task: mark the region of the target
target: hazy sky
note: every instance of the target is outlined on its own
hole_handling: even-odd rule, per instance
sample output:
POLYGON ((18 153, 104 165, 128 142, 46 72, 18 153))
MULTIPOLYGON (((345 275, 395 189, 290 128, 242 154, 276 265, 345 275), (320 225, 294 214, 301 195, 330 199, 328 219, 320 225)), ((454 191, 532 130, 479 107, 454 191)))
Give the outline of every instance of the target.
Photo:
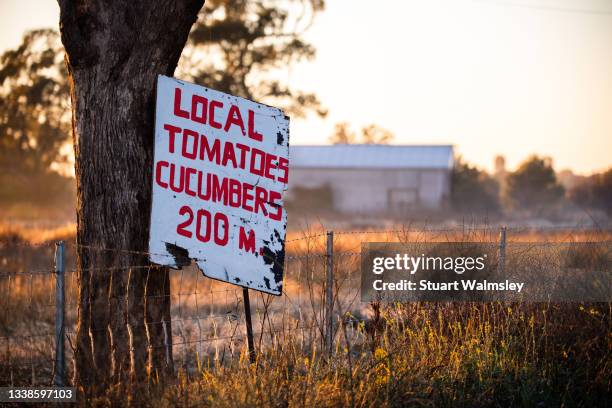
MULTIPOLYGON (((468 160, 490 169, 495 154, 505 154, 510 169, 532 152, 552 156, 557 169, 570 168, 583 174, 612 166, 612 0, 327 0, 327 9, 317 19, 307 36, 318 49, 317 60, 294 67, 287 78, 298 88, 316 92, 331 114, 324 119, 293 120, 291 141, 295 144, 324 144, 335 122, 347 121, 359 127, 373 122, 387 128, 396 135, 396 143, 451 143, 468 160)), ((0 50, 17 45, 24 30, 46 26, 57 27, 58 9, 56 0, 0 0, 0 50)))

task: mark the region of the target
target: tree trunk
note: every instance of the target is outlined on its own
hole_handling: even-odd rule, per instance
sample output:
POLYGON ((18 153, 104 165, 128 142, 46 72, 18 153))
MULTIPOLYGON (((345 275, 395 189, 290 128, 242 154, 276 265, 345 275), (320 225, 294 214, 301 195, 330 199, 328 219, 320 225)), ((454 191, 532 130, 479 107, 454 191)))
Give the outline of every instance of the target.
POLYGON ((140 383, 149 372, 157 378, 173 371, 170 331, 170 288, 167 268, 148 267, 147 251, 151 202, 155 93, 156 75, 161 74, 172 76, 190 31, 205 0, 141 0, 119 1, 85 0, 60 0, 60 25, 71 86, 71 91, 78 203, 77 208, 78 279, 79 287, 78 314, 75 360, 75 383, 84 387, 87 392, 96 392, 128 379, 140 383))

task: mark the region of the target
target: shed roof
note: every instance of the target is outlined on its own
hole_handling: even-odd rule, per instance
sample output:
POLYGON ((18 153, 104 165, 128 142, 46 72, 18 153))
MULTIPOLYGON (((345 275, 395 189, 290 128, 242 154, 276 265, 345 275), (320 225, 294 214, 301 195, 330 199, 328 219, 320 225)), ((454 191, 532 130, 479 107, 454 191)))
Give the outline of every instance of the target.
POLYGON ((290 166, 296 168, 363 168, 396 169, 400 168, 411 169, 451 169, 453 165, 453 145, 387 145, 365 144, 341 144, 339 145, 296 145, 290 146, 290 166))

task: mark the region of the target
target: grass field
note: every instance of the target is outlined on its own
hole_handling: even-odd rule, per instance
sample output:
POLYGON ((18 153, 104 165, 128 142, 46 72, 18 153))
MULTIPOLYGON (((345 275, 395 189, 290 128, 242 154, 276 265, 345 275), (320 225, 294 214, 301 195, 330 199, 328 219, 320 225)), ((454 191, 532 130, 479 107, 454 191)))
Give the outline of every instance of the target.
MULTIPOLYGON (((612 402, 612 309, 610 303, 429 303, 383 304, 359 302, 359 253, 361 241, 439 242, 466 241, 496 243, 496 229, 463 229, 432 231, 397 227, 390 233, 336 231, 334 246, 337 296, 336 311, 337 318, 333 357, 329 358, 322 352, 321 326, 324 267, 324 230, 288 233, 285 291, 284 297, 252 296, 256 344, 259 352, 256 364, 250 364, 246 353, 240 289, 204 278, 193 266, 171 274, 174 351, 177 380, 172 384, 150 384, 144 393, 135 393, 132 402, 134 406, 360 406, 463 406, 468 407, 509 406, 610 406, 612 402)), ((22 272, 0 277, 0 338, 0 385, 50 382, 52 372, 54 276, 26 272, 52 269, 53 247, 45 244, 61 238, 73 242, 74 227, 69 225, 53 230, 4 227, 0 239, 0 273, 22 272)), ((508 232, 508 242, 611 242, 610 232, 573 230, 536 231, 528 229, 508 232)), ((71 326, 75 319, 76 273, 67 274, 68 321, 71 326)), ((104 405, 125 405, 125 390, 120 386, 94 402, 104 405)), ((72 266, 73 248, 69 247, 69 270, 72 266)))

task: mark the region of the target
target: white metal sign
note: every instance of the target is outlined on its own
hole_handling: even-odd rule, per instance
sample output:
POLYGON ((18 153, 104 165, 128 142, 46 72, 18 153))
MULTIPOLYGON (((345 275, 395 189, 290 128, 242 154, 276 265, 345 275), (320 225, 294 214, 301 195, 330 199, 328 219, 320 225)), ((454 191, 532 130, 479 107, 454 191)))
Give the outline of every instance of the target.
POLYGON ((283 193, 287 189, 289 160, 288 153, 289 118, 279 109, 165 76, 158 76, 157 88, 152 203, 149 248, 151 262, 179 269, 195 260, 205 276, 277 295, 282 293, 286 215, 283 205, 283 193))

